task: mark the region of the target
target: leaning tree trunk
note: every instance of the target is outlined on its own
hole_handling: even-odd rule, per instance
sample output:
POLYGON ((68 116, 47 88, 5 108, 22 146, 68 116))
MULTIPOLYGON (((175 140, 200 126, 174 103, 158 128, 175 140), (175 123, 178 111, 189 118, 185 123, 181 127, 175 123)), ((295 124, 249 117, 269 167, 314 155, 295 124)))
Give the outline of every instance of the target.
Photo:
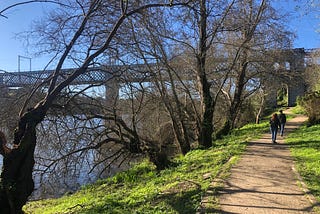
MULTIPOLYGON (((26 203, 29 197, 32 193, 34 189, 34 184, 32 174, 34 163, 34 152, 36 144, 36 125, 43 119, 44 115, 42 111, 38 108, 30 111, 21 117, 19 124, 15 132, 14 141, 15 148, 9 152, 5 152, 1 148, 1 153, 3 156, 3 169, 1 174, 0 195, 0 213, 7 214, 16 214, 23 213, 22 208, 26 203)), ((0 147, 3 148, 4 144, 0 147)))

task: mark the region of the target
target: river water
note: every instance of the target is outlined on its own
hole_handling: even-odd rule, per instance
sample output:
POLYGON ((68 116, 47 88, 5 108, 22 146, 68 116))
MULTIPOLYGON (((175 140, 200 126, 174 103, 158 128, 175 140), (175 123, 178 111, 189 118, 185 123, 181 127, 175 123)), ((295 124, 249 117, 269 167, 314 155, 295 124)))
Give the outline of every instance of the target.
MULTIPOLYGON (((103 133, 105 130, 104 122, 100 120, 87 121, 77 120, 71 117, 64 117, 60 118, 56 118, 45 121, 38 127, 37 136, 37 144, 35 152, 35 163, 33 175, 35 183, 35 189, 30 200, 59 197, 67 193, 73 192, 77 190, 83 185, 92 183, 100 179, 114 175, 115 173, 130 168, 130 163, 135 160, 128 160, 123 162, 123 155, 115 160, 106 158, 117 152, 116 151, 121 148, 114 145, 105 146, 99 149, 84 150, 84 148, 95 145, 106 137, 103 133), (79 152, 71 154, 78 149, 79 152)), ((2 168, 2 157, 1 155, 0 165, 2 168)))

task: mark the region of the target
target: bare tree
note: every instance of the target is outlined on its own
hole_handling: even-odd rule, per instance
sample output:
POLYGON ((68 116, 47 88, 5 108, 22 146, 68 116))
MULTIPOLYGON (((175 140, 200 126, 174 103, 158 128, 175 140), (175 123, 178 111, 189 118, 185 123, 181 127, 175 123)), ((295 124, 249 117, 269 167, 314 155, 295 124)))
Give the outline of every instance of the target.
POLYGON ((309 55, 308 57, 309 59, 307 63, 307 67, 305 75, 306 75, 306 80, 309 86, 309 90, 315 91, 319 91, 320 87, 319 83, 320 75, 320 67, 319 62, 320 50, 318 49, 316 49, 307 54, 309 55))
MULTIPOLYGON (((79 77, 87 72, 89 68, 93 66, 97 63, 103 63, 104 59, 103 54, 111 54, 107 51, 114 47, 114 40, 121 30, 121 27, 127 18, 150 8, 167 6, 170 7, 177 5, 188 4, 188 1, 176 2, 155 2, 151 1, 143 3, 137 2, 129 3, 129 1, 106 1, 95 0, 93 1, 86 1, 68 2, 69 4, 57 10, 55 14, 51 14, 51 22, 49 38, 41 40, 42 44, 50 44, 48 51, 54 49, 58 60, 55 69, 50 79, 45 97, 30 108, 26 109, 30 105, 28 100, 21 110, 19 116, 19 122, 14 134, 14 148, 7 154, 4 149, 6 145, 2 145, 1 153, 4 157, 3 170, 1 176, 0 208, 2 213, 22 213, 22 207, 26 202, 34 188, 34 183, 32 178, 32 174, 34 162, 34 152, 37 140, 36 135, 37 125, 42 122, 59 97, 61 93, 79 77), (65 74, 61 70, 68 60, 78 66, 71 73, 65 74), (71 18, 68 14, 71 9, 73 12, 71 18), (103 27, 96 27, 103 22, 103 27), (97 34, 94 34, 96 29, 97 34)), ((109 114, 103 115, 95 114, 95 118, 100 117, 108 121, 113 121, 123 132, 118 134, 123 138, 114 138, 111 133, 109 137, 102 140, 91 146, 94 148, 111 141, 120 143, 128 141, 121 141, 126 138, 130 143, 125 145, 129 150, 139 152, 143 150, 149 153, 150 158, 153 159, 154 148, 148 145, 148 141, 139 138, 137 130, 129 127, 121 118, 114 113, 112 119, 109 114)), ((34 95, 36 91, 39 87, 36 87, 30 96, 34 95)), ((114 134, 117 131, 111 130, 114 134)))
POLYGON ((229 73, 223 92, 227 101, 228 109, 226 113, 226 121, 221 130, 217 133, 217 137, 226 134, 235 127, 237 119, 243 103, 247 99, 263 86, 264 82, 263 77, 272 74, 272 65, 275 61, 277 56, 273 50, 285 48, 290 48, 290 32, 283 30, 285 29, 281 23, 281 19, 271 6, 269 1, 250 1, 242 1, 237 3, 238 7, 235 7, 229 21, 226 26, 226 30, 224 34, 226 39, 224 44, 225 50, 228 54, 230 63, 227 64, 229 73))
MULTIPOLYGON (((183 69, 181 66, 177 69, 175 60, 172 54, 173 52, 172 48, 168 46, 169 38, 173 38, 172 32, 168 31, 167 27, 164 20, 169 15, 160 8, 158 8, 153 11, 143 13, 140 18, 142 20, 139 26, 139 31, 135 31, 137 23, 131 23, 132 34, 135 45, 127 48, 135 55, 135 59, 140 59, 144 64, 148 65, 152 75, 148 79, 149 83, 153 86, 155 96, 158 96, 160 101, 166 110, 167 119, 160 126, 168 128, 168 133, 172 133, 173 130, 174 137, 171 144, 175 144, 175 138, 182 154, 186 154, 190 149, 190 138, 189 134, 193 131, 189 129, 186 123, 187 119, 190 115, 186 110, 186 105, 182 104, 181 94, 189 92, 183 80, 187 80, 183 76, 183 69), (149 13, 158 14, 153 16, 149 13), (178 69, 180 73, 176 73, 178 69)), ((162 115, 165 119, 166 116, 162 115)), ((187 79, 190 81, 193 79, 187 79)))
MULTIPOLYGON (((100 165, 105 169, 115 163, 121 164, 124 156, 144 154, 160 169, 164 168, 168 162, 167 152, 164 147, 177 143, 180 151, 184 154, 190 150, 193 141, 197 140, 200 146, 207 148, 212 145, 216 108, 222 108, 223 94, 230 98, 229 119, 233 123, 244 99, 250 95, 250 91, 243 92, 246 87, 257 87, 257 76, 254 71, 272 62, 253 63, 262 59, 258 46, 260 41, 254 32, 264 33, 257 30, 266 6, 265 0, 256 8, 253 1, 207 1, 203 0, 167 1, 135 1, 115 0, 107 1, 97 0, 89 1, 81 0, 64 2, 50 14, 48 22, 44 25, 39 25, 32 35, 41 53, 50 53, 54 56, 50 63, 55 64, 55 70, 49 78, 32 89, 20 110, 17 127, 14 134, 13 147, 8 154, 4 144, 0 152, 4 157, 4 166, 2 174, 2 188, 0 194, 0 207, 4 213, 21 213, 21 209, 34 189, 32 175, 37 133, 50 133, 48 140, 36 154, 41 163, 36 170, 41 174, 60 168, 67 174, 77 173, 77 165, 72 163, 94 158, 95 163, 90 166, 93 170, 100 165), (89 74, 96 69, 108 79, 104 83, 90 84, 78 89, 73 84, 80 78, 89 74), (94 86, 100 87, 106 85, 106 99, 88 96, 94 86), (44 154, 51 145, 54 149, 53 154, 44 154), (160 139, 165 130, 169 130, 166 136, 160 139), (235 35, 237 39, 223 40, 235 35), (75 67, 66 72, 62 68, 75 67), (234 14, 243 18, 239 21, 234 14), (169 6, 172 10, 162 10, 169 6), (39 94, 40 99, 33 98, 39 94), (74 134, 68 135, 65 130, 74 134), (224 54, 229 49, 229 55, 224 54), (70 140, 75 135, 79 137, 70 140), (89 152, 96 150, 95 154, 89 152), (173 133, 175 137, 169 137, 173 133)), ((265 48, 270 44, 259 44, 265 48)))
POLYGON ((146 13, 143 21, 147 37, 143 37, 143 41, 149 41, 149 45, 146 52, 140 50, 146 47, 147 42, 139 41, 140 47, 138 52, 146 58, 151 57, 162 66, 162 70, 155 71, 155 77, 154 81, 170 116, 173 127, 177 140, 180 144, 182 153, 186 153, 190 148, 190 143, 197 139, 199 146, 209 148, 212 144, 213 122, 214 106, 216 105, 214 94, 218 94, 219 88, 213 93, 212 81, 214 70, 216 63, 205 64, 209 58, 213 61, 215 57, 207 54, 209 49, 214 47, 214 42, 219 33, 222 29, 223 23, 235 1, 228 2, 222 1, 195 1, 187 7, 181 8, 182 12, 173 11, 165 13, 158 11, 156 16, 151 16, 146 13), (160 27, 155 28, 152 23, 158 23, 162 20, 160 27), (181 92, 185 95, 181 97, 181 92), (192 134, 189 130, 194 130, 192 134))
MULTIPOLYGON (((155 71, 153 76, 156 77, 155 83, 171 117, 176 136, 181 136, 177 140, 181 146, 190 144, 189 137, 186 133, 189 128, 185 125, 191 122, 197 136, 197 140, 201 146, 208 147, 212 145, 212 138, 214 122, 226 119, 220 117, 221 112, 216 110, 221 106, 228 105, 227 112, 222 111, 227 117, 222 131, 226 133, 233 128, 242 108, 242 103, 251 96, 262 86, 263 80, 262 75, 268 76, 273 71, 272 65, 277 56, 268 51, 290 46, 289 39, 290 33, 285 30, 275 10, 270 6, 269 1, 239 1, 224 2, 216 1, 195 1, 189 8, 185 8, 184 15, 172 11, 169 15, 160 11, 156 11, 157 17, 147 14, 142 14, 144 20, 143 25, 139 24, 140 30, 136 31, 135 42, 139 49, 131 50, 146 64, 152 59, 161 65, 162 71, 155 71), (192 106, 192 113, 186 109, 182 98, 175 95, 175 84, 180 84, 190 101, 189 105, 192 106), (197 91, 197 96, 192 96, 192 90, 197 91), (193 86, 186 84, 188 80, 193 86), (158 23, 157 28, 152 23, 158 23), (178 24, 184 27, 177 28, 178 24), (183 119, 190 120, 184 123, 183 119), (172 99, 168 99, 172 95, 172 99)), ((185 152, 189 149, 187 145, 185 152)), ((132 24, 136 26, 137 22, 132 24)), ((215 127, 219 129, 219 125, 215 127)))

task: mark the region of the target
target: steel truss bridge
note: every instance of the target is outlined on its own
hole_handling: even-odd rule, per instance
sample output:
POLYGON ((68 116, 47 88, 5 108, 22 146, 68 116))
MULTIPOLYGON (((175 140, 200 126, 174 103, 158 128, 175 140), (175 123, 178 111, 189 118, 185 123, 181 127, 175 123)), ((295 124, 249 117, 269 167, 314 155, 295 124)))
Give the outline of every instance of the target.
MULTIPOLYGON (((129 72, 134 75, 130 77, 133 82, 147 79, 148 74, 147 70, 149 69, 148 65, 140 64, 135 65, 114 65, 88 68, 86 72, 75 79, 72 83, 73 85, 106 83, 109 79, 113 77, 112 73, 113 74, 121 74, 121 72, 129 72)), ((49 81, 53 74, 54 70, 33 71, 13 72, 5 72, 0 70, 0 87, 22 87, 31 86, 35 85, 40 84, 48 85, 49 81)), ((290 53, 280 61, 290 61, 290 63, 295 64, 300 60, 300 68, 305 67, 304 62, 310 58, 310 54, 320 50, 318 49, 307 49, 300 48, 296 49, 288 50, 283 50, 284 53, 290 53)), ((62 69, 59 74, 58 81, 62 81, 77 69, 62 69)), ((299 66, 295 66, 297 70, 299 66)))
MULTIPOLYGON (((76 85, 105 83, 112 78, 114 74, 120 74, 124 72, 129 72, 132 74, 136 74, 131 78, 133 82, 136 81, 147 78, 148 72, 145 72, 148 66, 141 64, 126 66, 128 65, 116 65, 95 67, 91 67, 86 70, 86 72, 77 77, 71 84, 76 85)), ((32 71, 14 72, 5 72, 0 70, 0 87, 24 87, 36 85, 41 84, 48 85, 51 78, 55 70, 32 71)), ((60 82, 67 78, 71 74, 77 70, 75 69, 62 69, 59 73, 58 82, 60 82)))

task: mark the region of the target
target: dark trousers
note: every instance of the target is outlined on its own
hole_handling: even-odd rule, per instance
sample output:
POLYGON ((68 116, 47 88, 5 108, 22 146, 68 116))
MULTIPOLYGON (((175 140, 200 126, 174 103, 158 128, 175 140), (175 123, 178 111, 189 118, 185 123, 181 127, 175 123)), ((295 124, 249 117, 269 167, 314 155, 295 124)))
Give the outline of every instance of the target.
POLYGON ((281 123, 280 126, 280 135, 283 136, 284 131, 285 123, 281 123))
POLYGON ((272 142, 276 142, 277 133, 278 129, 278 127, 270 127, 271 135, 272 138, 272 142))

